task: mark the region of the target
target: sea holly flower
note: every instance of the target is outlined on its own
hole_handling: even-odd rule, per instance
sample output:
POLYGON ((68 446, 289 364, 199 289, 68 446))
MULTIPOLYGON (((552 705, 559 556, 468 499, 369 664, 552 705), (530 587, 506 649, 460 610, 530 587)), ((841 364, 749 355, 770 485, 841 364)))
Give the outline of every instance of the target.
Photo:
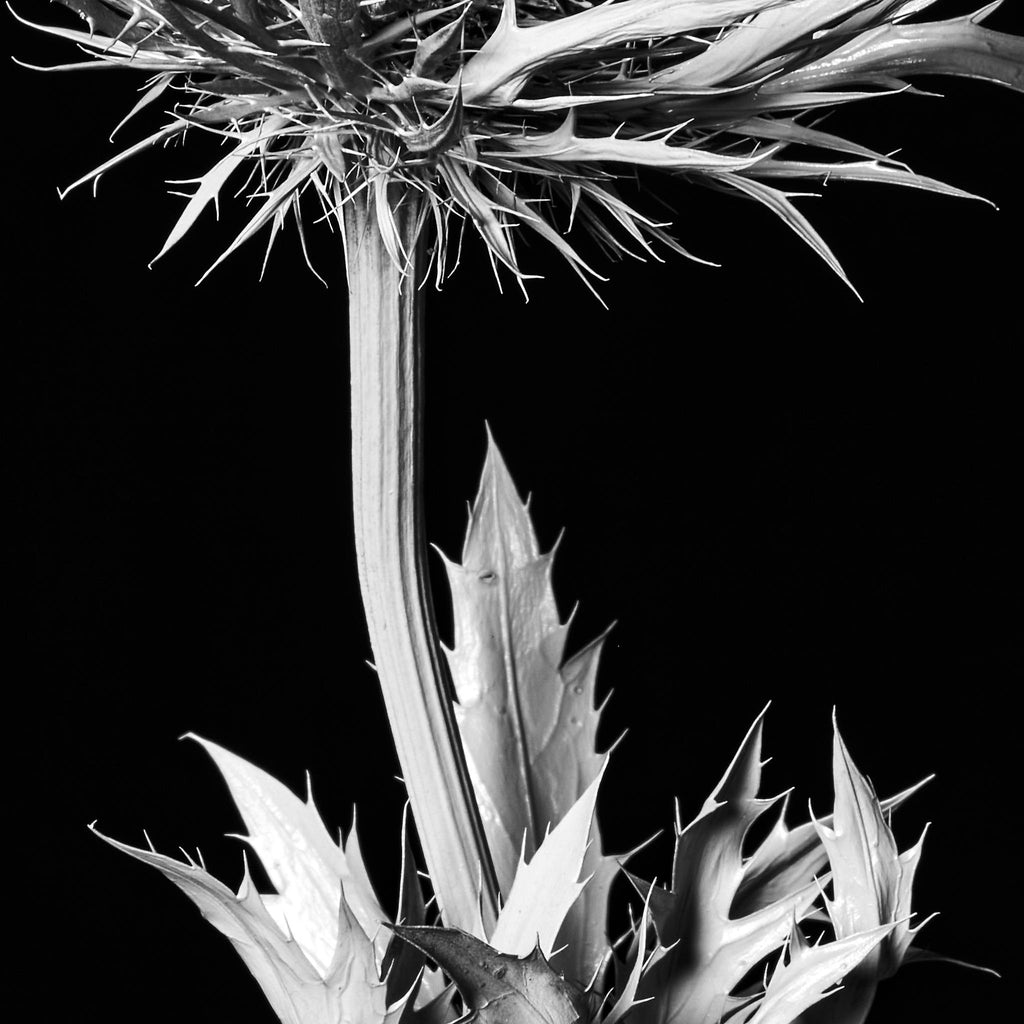
POLYGON ((70 186, 92 181, 134 153, 184 134, 191 128, 221 135, 232 152, 195 180, 195 189, 159 255, 167 253, 233 180, 244 176, 259 209, 224 256, 265 227, 272 243, 290 213, 302 228, 303 195, 346 230, 345 209, 364 205, 372 211, 381 243, 394 263, 421 276, 414 245, 429 223, 435 231, 428 255, 439 284, 447 272, 451 219, 468 221, 482 239, 492 262, 523 284, 527 276, 516 253, 516 236, 524 229, 555 246, 576 272, 588 280, 597 276, 560 226, 559 207, 611 254, 651 255, 653 242, 688 256, 663 227, 623 198, 615 183, 622 170, 648 166, 724 192, 751 197, 775 212, 842 276, 839 262, 792 202, 785 182, 876 181, 964 196, 968 193, 911 171, 903 163, 813 125, 824 110, 910 90, 910 79, 922 74, 965 76, 1024 90, 1024 43, 982 25, 1000 2, 943 22, 919 21, 935 0, 622 0, 597 4, 584 0, 409 0, 400 4, 351 0, 131 0, 60 0, 86 20, 89 32, 38 26, 77 43, 96 59, 151 74, 151 86, 132 110, 171 105, 169 123, 70 186))

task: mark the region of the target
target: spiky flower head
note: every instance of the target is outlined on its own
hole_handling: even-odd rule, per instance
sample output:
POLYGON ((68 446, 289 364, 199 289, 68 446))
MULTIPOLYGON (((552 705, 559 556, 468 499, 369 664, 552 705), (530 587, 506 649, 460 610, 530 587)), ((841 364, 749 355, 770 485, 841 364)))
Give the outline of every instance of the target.
POLYGON ((814 126, 828 109, 912 90, 908 80, 919 74, 964 75, 1024 91, 1024 40, 981 26, 998 3, 945 22, 918 20, 933 0, 537 0, 283 0, 58 0, 88 21, 88 32, 52 27, 45 29, 76 42, 92 56, 82 67, 99 61, 143 71, 152 80, 133 112, 176 96, 167 125, 74 184, 88 182, 136 152, 196 130, 220 133, 230 151, 202 176, 160 254, 175 244, 235 175, 248 175, 248 194, 260 198, 257 212, 219 260, 267 225, 272 241, 290 212, 301 222, 302 196, 313 195, 344 232, 346 206, 360 197, 374 209, 378 228, 392 260, 405 265, 410 241, 434 224, 433 267, 439 284, 447 272, 453 217, 476 228, 493 262, 524 281, 514 239, 524 227, 554 246, 582 277, 599 276, 584 261, 570 233, 577 224, 610 254, 652 255, 652 242, 689 255, 665 228, 622 198, 615 181, 641 167, 655 168, 714 189, 753 198, 776 213, 842 275, 837 259, 793 203, 788 183, 842 179, 884 182, 964 196, 960 190, 914 173, 905 164, 814 126), (414 219, 412 233, 400 231, 395 217, 414 219))

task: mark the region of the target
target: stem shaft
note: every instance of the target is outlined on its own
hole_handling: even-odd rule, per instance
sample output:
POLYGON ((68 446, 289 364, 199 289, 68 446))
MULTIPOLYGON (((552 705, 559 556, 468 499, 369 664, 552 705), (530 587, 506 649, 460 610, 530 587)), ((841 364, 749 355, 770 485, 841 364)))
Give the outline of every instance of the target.
POLYGON ((427 865, 445 924, 473 932, 482 913, 485 930, 492 928, 497 910, 497 890, 486 841, 452 706, 452 686, 433 615, 423 522, 422 479, 423 379, 423 299, 417 287, 421 250, 415 238, 418 208, 408 193, 394 215, 401 244, 412 257, 404 275, 393 263, 381 238, 372 197, 363 194, 345 203, 352 397, 352 462, 355 535, 360 583, 372 649, 392 732, 427 865))

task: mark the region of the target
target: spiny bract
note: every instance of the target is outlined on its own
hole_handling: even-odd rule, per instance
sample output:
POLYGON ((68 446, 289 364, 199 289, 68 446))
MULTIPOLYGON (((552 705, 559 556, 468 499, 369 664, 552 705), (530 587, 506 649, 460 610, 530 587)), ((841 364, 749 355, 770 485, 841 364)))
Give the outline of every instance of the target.
POLYGON ((344 230, 340 209, 364 190, 372 196, 380 231, 391 258, 404 266, 408 258, 393 216, 397 204, 411 204, 420 231, 431 219, 437 231, 432 255, 437 284, 445 278, 451 217, 471 221, 494 263, 525 279, 515 249, 515 229, 526 227, 554 246, 584 279, 596 275, 566 236, 578 221, 608 254, 652 255, 652 241, 689 256, 661 225, 625 202, 614 183, 623 170, 653 167, 714 189, 749 196, 777 214, 843 276, 837 259, 792 202, 785 182, 840 180, 885 182, 962 196, 968 193, 915 173, 898 161, 814 126, 821 114, 839 105, 912 90, 906 79, 921 74, 969 76, 1024 91, 1024 40, 981 27, 998 2, 963 17, 930 23, 913 20, 936 0, 622 0, 597 4, 582 0, 298 0, 74 0, 58 0, 88 21, 89 31, 37 26, 80 44, 94 59, 60 69, 106 64, 134 68, 153 77, 131 114, 181 91, 168 124, 74 184, 90 181, 131 155, 195 129, 222 134, 232 151, 202 176, 159 255, 175 244, 236 173, 250 172, 246 188, 261 201, 257 212, 220 259, 268 224, 272 242, 290 210, 299 219, 301 195, 311 192, 344 230), (555 199, 565 211, 564 231, 550 212, 555 199))

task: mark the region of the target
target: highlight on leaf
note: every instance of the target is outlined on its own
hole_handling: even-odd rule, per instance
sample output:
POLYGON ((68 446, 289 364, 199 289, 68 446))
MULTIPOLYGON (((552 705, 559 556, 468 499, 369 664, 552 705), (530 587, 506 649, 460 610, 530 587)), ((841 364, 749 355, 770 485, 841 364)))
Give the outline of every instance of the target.
MULTIPOLYGON (((919 845, 902 858, 888 845, 877 846, 852 827, 849 768, 836 769, 837 812, 825 822, 812 820, 791 831, 785 824, 786 796, 759 798, 764 711, 750 729, 730 767, 695 819, 685 827, 677 821, 671 885, 666 888, 629 876, 648 907, 657 951, 640 975, 638 992, 648 1000, 631 1013, 637 1024, 717 1024, 721 1021, 777 1022, 818 1020, 829 1021, 850 1024, 869 1008, 882 963, 899 965, 886 949, 903 947, 909 910, 909 888, 919 845), (752 851, 745 849, 749 829, 763 815, 778 806, 780 810, 774 826, 752 851), (808 947, 802 928, 823 918, 834 938, 808 947), (885 907, 859 905, 864 889, 882 892, 885 907), (758 968, 771 979, 764 985, 751 980, 758 968), (872 978, 866 1003, 861 980, 872 978), (827 897, 827 886, 834 886, 835 897, 827 897), (788 959, 775 951, 788 947, 788 959), (841 846, 830 837, 845 836, 841 846)), ((878 823, 921 785, 883 802, 858 787, 859 811, 878 823)))
MULTIPOLYGON (((503 267, 523 288, 530 275, 519 260, 516 239, 524 229, 552 245, 589 286, 600 277, 576 237, 585 236, 608 256, 657 257, 658 246, 694 259, 668 229, 626 199, 620 182, 649 167, 698 185, 752 199, 775 213, 848 284, 838 259, 792 201, 823 181, 877 181, 967 198, 968 193, 872 151, 869 143, 831 136, 814 128, 822 113, 843 105, 914 92, 911 79, 921 74, 969 77, 1024 92, 1024 40, 982 26, 999 3, 943 22, 921 20, 931 3, 916 0, 621 0, 593 5, 587 0, 303 0, 297 5, 280 0, 59 0, 88 23, 87 33, 60 25, 35 26, 74 43, 91 58, 52 68, 124 67, 149 75, 147 91, 125 120, 169 103, 167 124, 75 182, 71 188, 97 179, 137 153, 195 130, 219 135, 232 152, 190 182, 195 189, 157 257, 165 255, 227 189, 248 195, 258 209, 221 259, 265 228, 272 244, 289 216, 300 226, 309 206, 344 230, 342 208, 364 193, 377 194, 376 215, 383 238, 395 237, 396 206, 411 202, 417 209, 416 235, 431 231, 430 258, 438 287, 448 274, 453 222, 466 221, 480 236, 497 275, 503 267), (782 177, 802 183, 798 192, 785 192, 768 182, 782 177)), ((390 245, 392 259, 406 267, 409 255, 390 245)))
POLYGON ((283 1024, 334 1024, 343 1017, 367 1024, 390 1024, 389 1018, 402 1009, 407 992, 393 996, 380 974, 390 939, 382 924, 386 922, 364 866, 354 828, 345 844, 331 840, 310 798, 304 802, 260 769, 211 742, 194 737, 207 750, 222 773, 249 833, 241 837, 253 848, 277 893, 259 894, 245 865, 242 884, 237 894, 207 872, 201 862, 184 862, 118 842, 96 831, 106 843, 155 868, 184 892, 217 929, 232 942, 283 1024))
POLYGON ((488 433, 488 450, 459 563, 444 559, 453 605, 454 647, 446 653, 457 697, 455 711, 501 892, 509 901, 524 859, 533 860, 551 827, 559 835, 562 822, 584 805, 580 802, 590 793, 582 871, 590 880, 570 909, 558 945, 567 945, 558 965, 581 983, 588 980, 606 956, 607 900, 616 869, 615 860, 605 855, 592 803, 607 758, 596 750, 601 708, 595 708, 596 679, 604 637, 599 637, 570 658, 564 657, 569 625, 559 619, 551 579, 554 551, 542 555, 526 504, 520 499, 501 454, 488 433))

